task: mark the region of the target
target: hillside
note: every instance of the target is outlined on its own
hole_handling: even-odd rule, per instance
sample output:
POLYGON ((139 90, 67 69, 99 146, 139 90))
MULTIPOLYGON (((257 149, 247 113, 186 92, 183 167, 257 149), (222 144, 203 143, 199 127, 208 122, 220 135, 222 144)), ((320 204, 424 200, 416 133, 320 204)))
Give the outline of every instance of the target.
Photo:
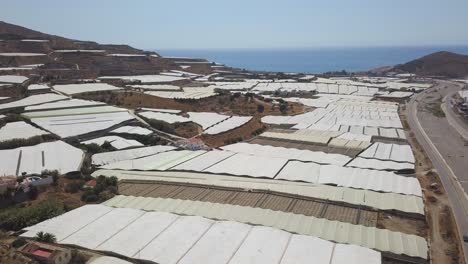
POLYGON ((76 40, 48 34, 0 21, 0 53, 37 53, 44 54, 44 56, 4 56, 0 57, 0 67, 15 67, 23 65, 38 64, 43 65, 36 70, 43 75, 50 75, 56 78, 94 78, 101 75, 144 74, 154 74, 164 70, 176 69, 181 70, 173 61, 162 58, 155 52, 149 52, 126 45, 100 44, 95 42, 76 40), (56 52, 60 50, 103 50, 104 52, 93 53, 89 52, 56 52), (149 56, 133 57, 110 56, 108 54, 144 54, 149 56))
POLYGON ((443 76, 455 78, 464 77, 468 76, 468 55, 464 55, 443 51, 437 52, 409 62, 404 64, 395 66, 393 70, 414 73, 421 76, 443 76))

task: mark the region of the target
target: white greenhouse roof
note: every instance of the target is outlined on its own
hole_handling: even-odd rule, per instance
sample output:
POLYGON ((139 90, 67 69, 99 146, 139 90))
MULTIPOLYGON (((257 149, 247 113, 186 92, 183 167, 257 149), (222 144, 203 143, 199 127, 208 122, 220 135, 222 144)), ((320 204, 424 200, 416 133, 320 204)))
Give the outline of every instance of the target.
POLYGON ((176 99, 198 99, 205 98, 217 95, 218 94, 214 92, 214 87, 208 86, 210 87, 185 87, 180 91, 149 91, 145 92, 145 93, 150 95, 165 98, 176 99))
POLYGON ((6 141, 16 139, 27 139, 36 136, 44 135, 49 134, 48 132, 37 128, 27 123, 22 121, 17 121, 19 122, 13 122, 5 124, 4 126, 0 128, 0 141, 6 141))
POLYGON ((153 131, 149 130, 149 129, 137 126, 123 126, 114 130, 110 131, 110 133, 123 134, 129 134, 140 135, 144 136, 149 135, 153 133, 153 131))
POLYGON ((132 263, 115 257, 104 256, 101 256, 90 259, 87 263, 88 264, 134 264, 132 263))
POLYGON ((213 135, 222 133, 239 127, 245 124, 250 121, 253 117, 245 116, 233 116, 225 120, 220 123, 213 126, 209 128, 204 131, 205 134, 213 135))
POLYGON ((0 56, 9 57, 23 57, 40 56, 46 56, 46 54, 42 53, 0 53, 0 56))
POLYGON ((86 205, 55 218, 50 219, 28 228, 23 237, 34 237, 38 231, 48 232, 55 235, 59 244, 74 245, 94 250, 113 253, 131 258, 152 261, 158 263, 278 263, 310 263, 310 255, 320 255, 325 261, 324 263, 343 264, 381 263, 381 254, 373 250, 355 246, 331 243, 312 236, 295 235, 288 232, 268 227, 251 225, 230 221, 218 221, 196 216, 180 216, 168 213, 150 212, 135 209, 117 208, 112 208, 102 205, 86 205), (343 258, 346 254, 351 257, 343 258), (285 255, 285 262, 281 261, 285 255))
POLYGON ((104 130, 112 127, 126 121, 134 119, 134 117, 127 112, 114 112, 116 113, 93 114, 77 115, 61 116, 51 117, 35 118, 31 119, 32 122, 45 129, 64 138, 74 136, 85 134, 92 132, 104 130))
POLYGON ((387 170, 391 171, 406 170, 414 170, 415 166, 414 163, 397 162, 393 161, 385 160, 373 159, 357 157, 356 158, 346 165, 346 166, 351 167, 371 169, 378 170, 387 170))
POLYGON ((187 161, 180 164, 172 168, 175 170, 192 171, 196 172, 197 171, 202 171, 214 165, 215 164, 232 156, 236 154, 226 151, 214 150, 205 153, 187 161))
POLYGON ((89 92, 106 91, 115 90, 119 90, 124 89, 119 87, 118 87, 104 83, 85 83, 81 84, 75 84, 57 85, 53 86, 53 89, 63 93, 71 95, 74 94, 89 92))
POLYGON ((68 108, 52 110, 38 111, 31 111, 21 114, 25 117, 30 118, 28 119, 39 118, 51 117, 70 116, 84 115, 99 114, 111 113, 122 112, 128 112, 128 110, 124 108, 120 108, 112 106, 104 105, 97 105, 99 106, 82 107, 68 108))
POLYGON ((20 41, 25 42, 49 42, 49 40, 43 39, 23 39, 20 41))
POLYGON ((62 141, 42 143, 34 146, 22 147, 14 149, 0 150, 0 175, 8 176, 10 175, 19 176, 24 173, 29 174, 40 174, 44 170, 56 170, 63 174, 80 170, 82 160, 84 155, 83 151, 68 144, 62 141))
POLYGON ((28 86, 28 90, 46 90, 51 88, 48 85, 44 84, 32 84, 28 86))
POLYGON ((0 109, 7 109, 24 107, 34 105, 50 102, 58 101, 68 99, 68 97, 61 95, 60 95, 53 93, 47 93, 45 94, 32 95, 16 101, 15 101, 3 104, 0 104, 0 109))
POLYGON ((144 111, 137 114, 139 115, 149 119, 157 120, 165 122, 170 124, 179 123, 189 122, 192 121, 188 118, 178 115, 169 113, 165 113, 149 111, 144 111))
POLYGON ((238 153, 230 157, 215 164, 204 170, 204 171, 214 173, 234 175, 243 176, 258 177, 262 177, 273 178, 281 169, 288 161, 286 158, 277 158, 261 156, 257 156, 245 154, 238 153))
POLYGON ((97 165, 103 165, 107 164, 121 161, 126 160, 130 160, 152 155, 162 152, 176 149, 175 147, 169 146, 158 145, 156 146, 144 147, 140 148, 136 148, 125 150, 116 151, 94 154, 92 157, 92 164, 97 165))
POLYGON ((79 53, 77 52, 86 53, 103 53, 106 51, 104 50, 99 50, 83 49, 79 49, 75 50, 56 50, 53 52, 62 53, 79 53))
POLYGON ((305 150, 301 150, 293 148, 276 147, 263 145, 244 143, 237 143, 222 147, 223 150, 231 151, 232 152, 248 154, 258 156, 277 158, 283 158, 291 160, 309 161, 318 163, 323 164, 344 165, 352 159, 346 155, 328 153, 316 151, 305 150))
POLYGON ((209 112, 188 112, 190 120, 198 124, 205 130, 229 118, 230 116, 209 112))
POLYGON ((92 174, 93 178, 101 175, 108 176, 115 176, 120 180, 143 180, 179 183, 200 184, 206 186, 212 186, 233 188, 249 190, 264 190, 297 195, 339 202, 351 204, 367 206, 382 210, 395 210, 424 215, 424 205, 421 197, 410 195, 404 195, 393 193, 385 193, 341 187, 335 187, 324 185, 316 185, 308 183, 285 181, 280 183, 267 179, 243 177, 236 177, 205 173, 197 173, 177 171, 140 171, 118 170, 98 170, 92 174))
POLYGON ((359 157, 383 160, 386 160, 398 162, 414 163, 415 159, 410 145, 387 144, 378 142, 379 143, 375 143, 367 149, 358 155, 359 157))
POLYGON ((130 87, 134 88, 138 88, 148 90, 153 90, 170 91, 182 91, 182 90, 179 86, 171 85, 167 85, 163 84, 161 85, 130 85, 130 87))
POLYGON ((148 55, 144 54, 108 54, 105 56, 118 57, 145 57, 148 55))
POLYGON ((166 170, 171 168, 175 166, 200 155, 206 153, 206 151, 199 150, 197 151, 182 150, 178 151, 169 151, 160 153, 153 155, 131 160, 124 160, 117 162, 108 164, 101 167, 102 168, 111 169, 134 170, 166 170))
POLYGON ((146 108, 145 107, 141 108, 142 111, 146 111, 159 112, 165 113, 178 114, 182 112, 181 110, 173 109, 169 109, 153 108, 146 108))
POLYGON ((103 205, 119 208, 130 208, 151 211, 170 213, 181 215, 191 215, 226 221, 232 221, 259 226, 264 226, 289 232, 300 235, 316 237, 330 241, 335 242, 354 245, 376 250, 417 257, 427 258, 428 245, 424 237, 374 227, 355 224, 311 216, 256 207, 199 201, 184 200, 168 198, 138 197, 118 195, 103 203, 103 205), (406 244, 406 248, 401 246, 406 244))
POLYGON ((12 75, 0 75, 0 83, 11 83, 20 84, 25 82, 28 78, 24 76, 12 75))
POLYGON ((122 138, 118 136, 103 136, 105 137, 101 137, 85 141, 82 141, 81 144, 95 144, 100 145, 102 146, 105 142, 109 142, 112 146, 113 147, 119 150, 122 149, 137 147, 141 147, 145 145, 135 140, 133 140, 122 138))
POLYGON ((188 79, 183 77, 178 77, 163 75, 137 75, 133 76, 104 76, 97 78, 103 80, 110 79, 110 80, 114 79, 118 79, 132 81, 139 81, 142 83, 167 83, 175 81, 186 80, 188 79))
POLYGON ((79 99, 68 99, 70 100, 65 100, 56 102, 46 103, 38 105, 30 106, 25 107, 25 111, 44 110, 64 109, 71 108, 76 108, 92 106, 105 105, 105 103, 94 101, 85 100, 79 99))
POLYGON ((285 167, 279 172, 275 179, 280 179, 292 181, 302 181, 317 184, 322 184, 333 185, 358 189, 363 189, 381 192, 398 193, 410 195, 422 196, 422 191, 419 182, 416 178, 401 176, 392 172, 336 166, 332 165, 321 165, 313 163, 308 163, 297 161, 289 161, 285 167))
POLYGON ((396 105, 383 102, 377 102, 371 101, 367 102, 355 101, 336 101, 338 102, 331 103, 325 108, 318 108, 313 111, 293 116, 266 116, 262 118, 262 122, 270 124, 284 124, 297 125, 293 128, 303 129, 308 128, 314 125, 326 125, 330 126, 337 125, 360 126, 395 128, 403 128, 398 114, 396 105))

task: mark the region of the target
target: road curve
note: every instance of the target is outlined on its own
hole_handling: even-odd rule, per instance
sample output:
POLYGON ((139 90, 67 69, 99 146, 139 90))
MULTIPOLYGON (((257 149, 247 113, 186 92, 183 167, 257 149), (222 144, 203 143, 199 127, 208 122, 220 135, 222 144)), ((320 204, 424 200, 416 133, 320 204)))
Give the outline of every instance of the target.
POLYGON ((450 100, 454 95, 457 92, 452 92, 444 97, 443 102, 441 107, 446 116, 447 120, 452 127, 467 141, 468 141, 468 124, 464 123, 460 118, 453 110, 450 104, 450 100))
MULTIPOLYGON (((419 143, 423 148, 430 159, 434 167, 437 171, 448 196, 448 199, 452 208, 461 241, 463 248, 465 260, 465 263, 468 263, 468 243, 463 243, 463 236, 468 234, 468 200, 466 195, 456 176, 428 135, 426 133, 421 125, 417 115, 418 101, 423 100, 427 93, 423 92, 410 99, 406 108, 407 119, 410 127, 419 143)), ((437 88, 429 88, 433 90, 437 88)))

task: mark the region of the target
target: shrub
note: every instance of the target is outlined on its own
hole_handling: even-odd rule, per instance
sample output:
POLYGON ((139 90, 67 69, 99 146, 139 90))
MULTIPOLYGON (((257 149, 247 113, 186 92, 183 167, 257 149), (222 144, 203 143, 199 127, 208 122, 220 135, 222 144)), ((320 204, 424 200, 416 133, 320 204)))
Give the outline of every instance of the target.
POLYGON ((91 203, 96 202, 100 199, 99 198, 95 193, 94 195, 94 192, 90 193, 84 193, 81 198, 82 201, 87 203, 91 203))
POLYGON ((24 204, 20 204, 6 209, 2 209, 0 213, 0 228, 16 231, 28 226, 36 224, 40 222, 59 215, 65 213, 63 202, 56 200, 52 201, 43 201, 33 205, 29 206, 25 206, 24 204))
POLYGON ((56 241, 56 236, 50 233, 45 233, 41 231, 36 234, 36 235, 33 239, 39 242, 50 243, 55 243, 56 241))
POLYGON ((18 248, 26 244, 27 242, 27 240, 21 237, 19 238, 18 238, 12 242, 12 246, 15 248, 18 248))
POLYGON ((71 258, 70 263, 75 264, 83 264, 87 263, 88 260, 86 256, 85 256, 76 249, 72 249, 71 254, 71 258))
POLYGON ((95 202, 99 200, 99 197, 95 194, 94 190, 90 189, 86 189, 83 193, 81 197, 81 200, 84 202, 88 203, 95 202))
POLYGON ((39 191, 37 187, 35 186, 30 186, 30 189, 28 195, 31 200, 36 200, 39 194, 39 191))
POLYGON ((262 113, 264 112, 265 108, 263 105, 259 104, 257 106, 257 112, 262 113))
POLYGON ((279 110, 283 113, 285 113, 286 112, 288 108, 288 104, 286 103, 281 103, 279 107, 279 110))
POLYGON ((108 200, 114 197, 116 195, 110 191, 104 191, 100 193, 99 194, 99 201, 103 202, 108 200))
POLYGON ((95 143, 91 143, 93 144, 84 144, 82 148, 87 152, 93 154, 104 152, 105 152, 105 149, 101 146, 95 143))
POLYGON ((75 180, 77 181, 73 181, 67 184, 65 188, 65 191, 71 193, 75 193, 79 191, 82 187, 84 185, 84 181, 82 180, 75 180))

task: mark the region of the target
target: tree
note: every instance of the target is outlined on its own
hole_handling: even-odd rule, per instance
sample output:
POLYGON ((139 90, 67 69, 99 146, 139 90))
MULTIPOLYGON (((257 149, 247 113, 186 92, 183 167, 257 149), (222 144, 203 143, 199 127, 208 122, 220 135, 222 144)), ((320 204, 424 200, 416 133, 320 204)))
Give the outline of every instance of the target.
POLYGON ((265 109, 263 105, 259 104, 257 106, 257 112, 262 113, 263 113, 265 109))
POLYGON ((287 111, 288 105, 287 103, 281 103, 279 107, 279 110, 283 113, 285 113, 287 111))
POLYGON ((56 243, 56 239, 55 235, 54 235, 50 233, 45 233, 41 231, 40 232, 39 231, 33 239, 39 242, 52 243, 56 243))
POLYGON ((35 186, 30 186, 30 189, 28 195, 31 200, 36 200, 39 194, 39 191, 37 187, 35 186))

